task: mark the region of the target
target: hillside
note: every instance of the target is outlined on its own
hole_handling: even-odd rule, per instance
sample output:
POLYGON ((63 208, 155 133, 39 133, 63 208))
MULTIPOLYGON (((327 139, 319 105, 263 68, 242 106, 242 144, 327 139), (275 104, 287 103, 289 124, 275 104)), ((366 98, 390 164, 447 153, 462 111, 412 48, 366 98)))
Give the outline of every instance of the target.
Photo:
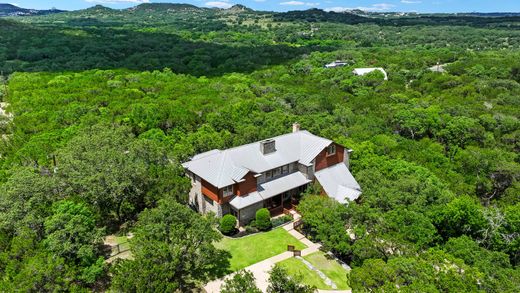
MULTIPOLYGON (((285 269, 272 271, 274 292, 314 292, 308 286, 331 281, 358 292, 483 292, 520 292, 520 18, 513 15, 408 14, 354 11, 338 13, 314 9, 284 12, 255 11, 239 4, 228 9, 200 8, 192 5, 147 3, 128 9, 111 9, 100 5, 82 10, 32 16, 0 18, 0 118, 0 292, 198 292, 211 281, 258 261, 263 269, 263 260, 296 244, 301 235, 281 228, 263 231, 289 220, 290 216, 273 217, 291 208, 301 216, 296 229, 310 241, 321 245, 324 254, 309 263, 328 277, 328 281, 299 258, 291 258, 285 269), (290 133, 296 121, 302 129, 322 138, 287 149, 274 140, 264 166, 237 164, 236 154, 245 161, 257 161, 257 155, 217 151, 253 143, 290 133), (313 179, 320 176, 342 181, 349 172, 359 185, 355 190, 346 185, 337 185, 338 200, 313 179), (183 164, 195 157, 207 159, 209 178, 189 173, 183 164), (293 148, 297 155, 312 149, 303 167, 291 154, 293 148), (212 178, 228 178, 223 186, 213 186, 212 178), (245 210, 252 220, 235 225, 245 210), (355 202, 340 196, 344 192, 355 192, 355 202), (351 267, 349 273, 329 254, 351 267), (257 200, 275 187, 264 203, 257 200), (253 245, 248 240, 269 238, 253 245)), ((257 292, 250 274, 243 272, 225 284, 241 287, 233 292, 257 292)), ((308 248, 317 249, 305 239, 308 248)))
POLYGON ((12 4, 4 4, 0 3, 0 17, 11 16, 29 16, 44 15, 58 13, 64 12, 61 10, 55 9, 47 10, 43 10, 27 9, 18 7, 12 4))

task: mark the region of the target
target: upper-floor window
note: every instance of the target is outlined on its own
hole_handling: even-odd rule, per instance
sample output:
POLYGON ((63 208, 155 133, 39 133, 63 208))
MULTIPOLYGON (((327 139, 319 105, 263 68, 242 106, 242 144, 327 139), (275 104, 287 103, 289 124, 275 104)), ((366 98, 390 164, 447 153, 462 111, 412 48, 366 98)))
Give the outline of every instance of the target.
POLYGON ((233 195, 233 185, 229 185, 231 186, 227 186, 223 188, 223 197, 225 197, 233 195))
POLYGON ((335 144, 331 144, 331 145, 327 147, 327 154, 328 156, 336 154, 336 146, 335 144))
POLYGON ((270 169, 269 171, 266 171, 266 175, 265 175, 267 179, 271 179, 273 177, 273 173, 270 169))
POLYGON ((281 173, 281 168, 279 167, 274 169, 273 170, 273 177, 279 176, 281 173))
POLYGON ((282 166, 282 174, 286 174, 289 173, 289 165, 286 165, 282 166))

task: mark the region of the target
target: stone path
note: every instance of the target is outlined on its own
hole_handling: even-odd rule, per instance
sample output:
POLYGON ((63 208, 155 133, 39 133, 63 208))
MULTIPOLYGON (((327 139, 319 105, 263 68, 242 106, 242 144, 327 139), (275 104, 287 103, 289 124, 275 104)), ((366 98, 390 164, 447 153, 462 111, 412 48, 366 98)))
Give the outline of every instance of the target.
POLYGON ((311 263, 301 257, 295 257, 304 263, 309 269, 316 272, 319 276, 325 283, 327 285, 333 289, 337 289, 337 285, 329 278, 322 272, 311 264, 311 263))
MULTIPOLYGON (((257 263, 247 267, 244 269, 252 272, 256 280, 256 285, 262 292, 266 292, 268 285, 269 273, 275 264, 282 261, 293 257, 293 253, 288 251, 282 253, 257 263)), ((299 232, 293 229, 293 225, 292 222, 283 226, 283 228, 308 247, 302 250, 302 257, 318 251, 321 245, 312 242, 299 232)), ((205 291, 209 293, 216 293, 220 292, 220 288, 226 278, 233 277, 234 273, 210 282, 204 286, 205 291)))
MULTIPOLYGON (((288 251, 287 251, 252 265, 244 268, 254 274, 256 285, 262 292, 266 292, 268 285, 269 273, 275 264, 282 261, 293 257, 293 253, 288 251)), ((320 246, 322 245, 314 243, 293 228, 293 223, 292 222, 283 226, 284 229, 294 237, 307 246, 307 248, 303 249, 301 255, 305 256, 319 251, 320 246)), ((225 279, 233 277, 235 273, 232 273, 220 279, 210 282, 203 287, 207 293, 219 293, 221 285, 223 284, 225 279)), ((318 290, 319 293, 351 293, 351 290, 318 290)), ((329 279, 331 287, 335 288, 336 284, 329 279)), ((319 273, 323 274, 322 272, 318 270, 319 273)))

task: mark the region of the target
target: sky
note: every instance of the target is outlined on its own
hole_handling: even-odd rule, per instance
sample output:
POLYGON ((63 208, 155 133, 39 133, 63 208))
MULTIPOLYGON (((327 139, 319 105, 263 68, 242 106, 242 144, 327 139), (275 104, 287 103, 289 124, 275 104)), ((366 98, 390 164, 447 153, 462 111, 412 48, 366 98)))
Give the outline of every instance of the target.
POLYGON ((178 1, 156 0, 0 0, 0 3, 10 3, 24 8, 45 9, 55 8, 67 10, 74 10, 86 8, 99 4, 113 8, 125 8, 137 5, 141 3, 172 2, 170 3, 187 3, 202 7, 213 7, 226 8, 230 7, 234 4, 241 4, 256 10, 281 11, 296 10, 303 10, 311 8, 319 8, 328 11, 342 11, 352 9, 361 9, 367 11, 372 11, 383 12, 387 11, 440 13, 441 12, 520 12, 520 0, 182 0, 178 1))

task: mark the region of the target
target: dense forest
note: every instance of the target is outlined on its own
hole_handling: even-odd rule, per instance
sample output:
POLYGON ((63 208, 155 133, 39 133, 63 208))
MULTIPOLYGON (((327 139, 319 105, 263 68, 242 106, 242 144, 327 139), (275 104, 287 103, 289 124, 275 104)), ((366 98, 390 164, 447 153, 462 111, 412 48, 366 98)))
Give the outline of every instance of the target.
POLYGON ((0 292, 122 291, 129 292, 193 290, 226 270, 226 254, 211 244, 221 238, 211 217, 200 216, 185 206, 190 183, 179 164, 200 152, 231 147, 289 132, 293 121, 317 135, 332 139, 354 150, 350 168, 364 190, 360 200, 344 206, 309 189, 299 205, 305 233, 352 267, 348 280, 353 291, 474 292, 519 292, 520 282, 520 17, 441 16, 369 17, 316 10, 282 13, 257 12, 237 6, 224 10, 172 4, 144 4, 128 10, 114 10, 99 6, 85 10, 40 16, 0 18, 0 98, 2 102, 0 160, 0 292), (136 235, 131 242, 134 259, 107 263, 102 237, 130 231, 136 235), (357 77, 351 73, 355 67, 384 67, 390 78, 385 82, 379 72, 357 77), (322 65, 337 59, 349 63, 344 67, 326 68, 322 65), (444 73, 429 69, 441 63, 444 73))

